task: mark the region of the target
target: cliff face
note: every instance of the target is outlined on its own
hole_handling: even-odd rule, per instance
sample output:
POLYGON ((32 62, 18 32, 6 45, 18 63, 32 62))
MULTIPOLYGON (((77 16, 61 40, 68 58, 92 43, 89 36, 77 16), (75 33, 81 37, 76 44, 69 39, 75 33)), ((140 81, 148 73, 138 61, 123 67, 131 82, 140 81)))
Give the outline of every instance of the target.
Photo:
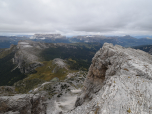
POLYGON ((20 41, 19 43, 18 41, 17 50, 13 59, 13 63, 17 64, 17 66, 23 74, 24 73, 30 73, 34 72, 35 68, 40 67, 38 66, 42 66, 42 63, 38 62, 42 59, 39 57, 39 53, 43 50, 42 49, 48 48, 50 46, 44 43, 29 41, 20 41))
POLYGON ((152 56, 142 51, 129 48, 124 48, 120 46, 114 46, 111 44, 105 43, 101 49, 97 52, 92 60, 92 63, 89 69, 89 71, 86 80, 85 80, 83 89, 81 94, 77 99, 76 103, 75 104, 76 108, 68 113, 69 114, 129 114, 127 113, 136 114, 147 114, 152 113, 152 89, 151 91, 152 85, 152 56))

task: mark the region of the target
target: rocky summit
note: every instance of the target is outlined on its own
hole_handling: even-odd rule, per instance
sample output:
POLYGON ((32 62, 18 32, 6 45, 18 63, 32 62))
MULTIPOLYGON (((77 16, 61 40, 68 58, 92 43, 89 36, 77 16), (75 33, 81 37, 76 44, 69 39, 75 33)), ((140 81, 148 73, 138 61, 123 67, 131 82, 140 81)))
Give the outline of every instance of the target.
POLYGON ((105 43, 101 49, 97 52, 92 60, 92 63, 89 70, 86 80, 85 80, 83 89, 81 94, 77 99, 76 103, 75 104, 76 108, 73 110, 68 112, 68 114, 151 114, 152 112, 152 89, 151 91, 152 85, 152 56, 140 50, 137 50, 129 48, 124 48, 118 45, 114 46, 111 44, 105 43))
MULTIPOLYGON (((101 49, 96 53, 92 60, 92 63, 87 74, 86 78, 81 72, 73 74, 68 74, 66 79, 62 81, 56 78, 52 79, 50 82, 46 82, 38 86, 32 90, 27 93, 29 94, 23 94, 19 95, 14 93, 14 89, 8 89, 11 91, 6 91, 6 95, 8 92, 12 92, 12 96, 0 96, 0 111, 6 114, 24 114, 23 110, 28 114, 151 114, 152 112, 152 60, 152 56, 147 53, 140 50, 129 48, 124 48, 118 45, 113 46, 112 44, 105 43, 101 49)), ((63 60, 59 59, 55 59, 52 64, 57 64, 61 67, 67 67, 63 60)), ((1 89, 1 91, 4 91, 11 87, 9 87, 1 89)))

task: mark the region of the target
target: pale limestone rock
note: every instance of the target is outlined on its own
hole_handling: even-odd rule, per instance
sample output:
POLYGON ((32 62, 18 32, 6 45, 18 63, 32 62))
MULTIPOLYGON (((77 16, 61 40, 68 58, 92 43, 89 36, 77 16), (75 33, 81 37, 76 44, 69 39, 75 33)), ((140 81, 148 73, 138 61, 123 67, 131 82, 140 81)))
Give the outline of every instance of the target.
POLYGON ((39 56, 40 52, 44 49, 49 47, 51 45, 48 45, 44 43, 37 42, 31 41, 20 41, 19 43, 18 41, 17 49, 18 49, 15 54, 13 59, 13 63, 18 65, 17 66, 16 68, 19 68, 22 73, 33 73, 37 67, 39 67, 43 65, 43 64, 39 62, 42 59, 39 56))
POLYGON ((105 43, 101 49, 97 52, 92 60, 92 63, 89 69, 89 71, 86 80, 85 80, 83 89, 81 94, 78 98, 75 104, 77 107, 71 111, 70 112, 64 114, 152 114, 152 78, 152 56, 147 53, 140 50, 137 50, 129 48, 124 48, 118 45, 114 46, 111 44, 105 43))

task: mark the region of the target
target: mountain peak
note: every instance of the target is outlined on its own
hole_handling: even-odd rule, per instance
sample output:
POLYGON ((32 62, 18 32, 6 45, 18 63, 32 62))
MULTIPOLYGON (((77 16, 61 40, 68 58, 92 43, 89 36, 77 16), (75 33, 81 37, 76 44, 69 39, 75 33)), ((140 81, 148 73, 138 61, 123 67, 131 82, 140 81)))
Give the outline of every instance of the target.
POLYGON ((137 50, 129 48, 124 48, 118 45, 114 46, 111 44, 105 43, 101 49, 96 53, 92 60, 92 63, 89 69, 89 71, 86 79, 84 83, 83 91, 79 97, 78 97, 75 105, 80 107, 78 107, 67 114, 84 114, 88 113, 91 114, 96 112, 100 113, 111 114, 117 114, 121 112, 121 113, 126 114, 129 112, 136 113, 145 113, 151 111, 149 103, 151 103, 152 101, 148 96, 152 95, 151 89, 152 85, 152 73, 151 75, 152 69, 152 56, 140 50, 137 50), (91 100, 90 100, 86 105, 86 99, 93 99, 91 100))
MULTIPOLYGON (((9 99, 7 99, 11 96, 0 96, 0 100, 3 102, 0 106, 3 112, 8 112, 5 108, 10 109, 9 111, 14 111, 14 107, 13 103, 18 105, 15 106, 20 108, 15 108, 15 111, 22 113, 22 109, 26 108, 25 109, 25 113, 30 109, 30 113, 34 110, 40 109, 38 113, 55 114, 91 114, 119 114, 117 113, 126 114, 130 113, 135 114, 144 114, 152 112, 152 97, 151 99, 152 94, 151 90, 152 86, 152 56, 147 53, 140 50, 129 48, 125 48, 121 46, 108 43, 104 43, 103 47, 98 51, 96 53, 93 58, 88 72, 87 77, 85 72, 71 70, 69 66, 69 62, 58 58, 48 61, 44 61, 42 66, 37 69, 37 73, 31 75, 25 79, 21 80, 14 84, 15 88, 6 87, 7 88, 0 88, 3 93, 4 90, 7 95, 12 91, 13 96, 9 99), (20 95, 13 92, 17 89, 21 93, 28 93, 28 95, 20 95), (28 104, 30 107, 25 108, 28 104), (24 103, 20 107, 20 103, 24 103), (11 90, 5 91, 9 89, 8 88, 11 90)), ((36 42, 24 41, 20 41, 18 45, 19 48, 15 50, 15 54, 14 61, 23 73, 27 73, 32 71, 34 69, 39 65, 39 58, 36 54, 39 54, 40 51, 44 49, 46 44, 36 42), (33 47, 25 46, 26 45, 34 46, 33 47), (40 48, 36 47, 40 45, 40 48), (26 56, 27 52, 29 56, 26 56), (34 58, 36 55, 38 58, 34 58)), ((76 61, 69 58, 69 61, 77 63, 76 61)), ((59 45, 60 49, 64 47, 63 45, 59 45)), ((54 44, 50 44, 51 46, 54 44)), ((68 50, 67 46, 65 46, 68 50)))
POLYGON ((42 59, 39 56, 39 55, 42 50, 43 49, 47 48, 51 45, 47 45, 44 43, 36 42, 28 40, 22 40, 24 41, 19 41, 17 47, 17 52, 16 50, 15 55, 13 59, 13 63, 17 64, 18 67, 22 73, 27 73, 34 72, 35 68, 40 67, 38 66, 42 66, 42 63, 38 62, 42 59))

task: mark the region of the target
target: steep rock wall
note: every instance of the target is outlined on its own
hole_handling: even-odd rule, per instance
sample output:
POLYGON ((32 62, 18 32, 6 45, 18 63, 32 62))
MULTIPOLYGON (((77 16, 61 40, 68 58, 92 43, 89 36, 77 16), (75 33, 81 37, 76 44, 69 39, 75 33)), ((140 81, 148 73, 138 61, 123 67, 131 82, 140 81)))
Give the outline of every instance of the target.
POLYGON ((17 66, 16 68, 19 68, 21 72, 22 73, 26 73, 24 74, 31 73, 35 72, 35 69, 38 67, 42 66, 43 64, 39 62, 41 59, 41 57, 39 55, 40 52, 44 49, 49 47, 50 46, 44 43, 29 41, 20 41, 19 43, 18 41, 17 49, 18 49, 15 54, 13 59, 13 63, 18 65, 17 66))
POLYGON ((125 114, 129 113, 136 114, 147 114, 152 113, 152 89, 151 91, 152 85, 152 56, 140 50, 137 50, 129 48, 124 48, 118 45, 114 46, 111 44, 105 43, 101 49, 97 52, 92 60, 92 63, 89 69, 89 71, 86 80, 85 79, 83 90, 81 94, 77 99, 76 103, 75 104, 76 108, 68 113, 69 114, 125 114))

